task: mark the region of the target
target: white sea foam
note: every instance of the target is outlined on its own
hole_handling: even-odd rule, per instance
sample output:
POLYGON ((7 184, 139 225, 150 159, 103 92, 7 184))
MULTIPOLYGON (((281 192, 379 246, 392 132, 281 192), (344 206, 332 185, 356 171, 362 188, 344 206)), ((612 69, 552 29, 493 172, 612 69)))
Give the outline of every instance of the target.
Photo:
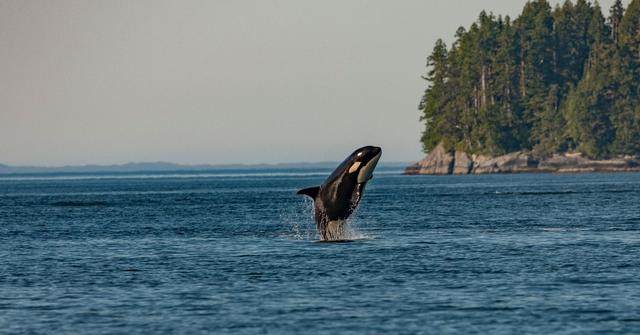
POLYGON ((317 238, 315 225, 313 217, 314 215, 313 200, 306 197, 300 197, 301 201, 294 206, 290 206, 286 208, 281 209, 280 214, 281 220, 288 229, 288 231, 282 234, 281 237, 294 240, 311 240, 317 238))
MULTIPOLYGON (((319 237, 316 231, 316 226, 314 218, 314 207, 313 200, 307 197, 303 197, 301 202, 294 206, 280 210, 280 216, 283 223, 289 230, 279 236, 283 238, 294 240, 319 241, 319 237)), ((356 215, 357 214, 355 210, 345 224, 342 240, 346 241, 367 240, 375 239, 375 236, 364 231, 359 228, 359 221, 356 215)))

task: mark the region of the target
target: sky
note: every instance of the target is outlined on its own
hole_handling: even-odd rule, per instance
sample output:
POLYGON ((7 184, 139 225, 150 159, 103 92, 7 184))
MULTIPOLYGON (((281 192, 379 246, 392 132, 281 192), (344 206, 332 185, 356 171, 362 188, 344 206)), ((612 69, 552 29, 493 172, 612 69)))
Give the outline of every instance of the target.
MULTIPOLYGON (((255 1, 55 0, 0 0, 0 164, 48 166, 163 161, 188 164, 266 163, 340 161, 360 145, 381 145, 384 161, 416 161, 423 157, 419 140, 422 129, 417 106, 427 83, 419 77, 426 72, 425 61, 438 37, 450 44, 458 26, 468 27, 482 10, 517 17, 526 0, 421 0, 386 1, 326 0, 255 1)), ((607 13, 614 0, 599 1, 607 13)))

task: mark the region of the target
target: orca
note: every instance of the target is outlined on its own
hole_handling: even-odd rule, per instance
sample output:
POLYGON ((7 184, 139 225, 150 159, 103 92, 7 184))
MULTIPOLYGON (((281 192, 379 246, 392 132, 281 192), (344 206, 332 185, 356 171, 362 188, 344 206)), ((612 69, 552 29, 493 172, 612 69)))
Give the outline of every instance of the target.
POLYGON ((362 197, 366 183, 372 178, 373 172, 382 154, 382 148, 373 146, 366 146, 356 150, 343 161, 324 182, 322 185, 303 189, 297 192, 297 194, 309 196, 314 200, 315 221, 318 234, 323 241, 336 241, 345 240, 345 221, 356 208, 362 197))

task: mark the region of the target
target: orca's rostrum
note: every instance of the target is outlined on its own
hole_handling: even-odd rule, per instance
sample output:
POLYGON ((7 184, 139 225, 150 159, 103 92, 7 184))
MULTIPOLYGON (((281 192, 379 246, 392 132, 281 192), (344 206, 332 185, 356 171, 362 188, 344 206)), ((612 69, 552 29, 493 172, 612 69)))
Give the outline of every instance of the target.
POLYGON ((381 148, 373 146, 366 146, 356 150, 341 163, 325 181, 321 186, 307 188, 296 192, 308 196, 314 200, 315 218, 317 231, 321 239, 327 241, 345 240, 345 221, 357 206, 362 196, 366 184, 372 177, 373 172, 382 154, 381 148))

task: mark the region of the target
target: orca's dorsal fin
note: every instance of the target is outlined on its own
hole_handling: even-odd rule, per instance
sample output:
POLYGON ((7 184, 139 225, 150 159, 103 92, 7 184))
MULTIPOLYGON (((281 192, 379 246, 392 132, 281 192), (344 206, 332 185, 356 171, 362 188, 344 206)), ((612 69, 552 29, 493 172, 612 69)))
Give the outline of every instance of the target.
POLYGON ((320 187, 315 186, 317 187, 312 187, 299 190, 297 193, 297 194, 302 195, 306 195, 314 199, 316 198, 319 192, 320 188, 320 187))

